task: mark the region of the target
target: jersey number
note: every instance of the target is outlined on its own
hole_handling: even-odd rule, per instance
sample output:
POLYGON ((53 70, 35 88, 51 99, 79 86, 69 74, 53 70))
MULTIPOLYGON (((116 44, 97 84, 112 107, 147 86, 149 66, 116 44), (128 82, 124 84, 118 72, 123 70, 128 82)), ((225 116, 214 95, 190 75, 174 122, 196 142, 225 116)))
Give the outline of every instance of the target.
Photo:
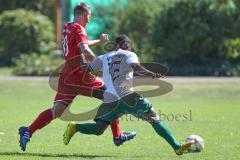
POLYGON ((68 42, 67 35, 65 36, 64 37, 62 41, 62 44, 63 48, 64 56, 67 56, 69 52, 68 46, 68 42))
POLYGON ((113 82, 118 78, 119 78, 120 74, 119 74, 121 66, 121 63, 124 57, 124 55, 119 55, 117 56, 108 58, 108 63, 109 61, 108 66, 109 64, 109 69, 113 82))

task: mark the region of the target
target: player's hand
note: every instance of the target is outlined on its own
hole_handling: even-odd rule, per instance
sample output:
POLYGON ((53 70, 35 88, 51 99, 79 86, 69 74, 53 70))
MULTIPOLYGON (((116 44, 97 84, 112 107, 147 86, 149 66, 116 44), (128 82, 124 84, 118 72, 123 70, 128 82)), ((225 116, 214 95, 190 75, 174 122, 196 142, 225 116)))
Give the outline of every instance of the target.
POLYGON ((100 37, 100 41, 103 42, 109 41, 109 39, 108 34, 101 34, 100 37))

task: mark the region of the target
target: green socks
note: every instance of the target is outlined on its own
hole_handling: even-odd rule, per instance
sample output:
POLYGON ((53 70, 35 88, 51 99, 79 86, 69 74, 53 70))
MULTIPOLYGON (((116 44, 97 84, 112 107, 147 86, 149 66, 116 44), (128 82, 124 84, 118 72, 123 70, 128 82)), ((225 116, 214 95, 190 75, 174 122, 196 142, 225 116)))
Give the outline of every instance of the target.
POLYGON ((83 124, 77 124, 76 127, 77 131, 81 133, 90 135, 92 134, 94 135, 98 135, 99 133, 99 129, 96 123, 87 123, 83 124))
POLYGON ((154 121, 150 123, 154 129, 158 134, 159 135, 165 139, 171 146, 174 150, 175 150, 179 149, 181 145, 180 144, 175 138, 173 135, 173 134, 169 128, 161 121, 157 120, 159 121, 154 121))
MULTIPOLYGON (((180 144, 175 138, 173 135, 173 134, 169 128, 161 121, 154 121, 150 123, 156 132, 168 142, 174 150, 175 150, 179 149, 181 145, 180 144)), ((77 124, 76 129, 77 127, 77 131, 84 134, 93 135, 99 135, 100 130, 99 129, 96 123, 86 123, 84 124, 77 124)))

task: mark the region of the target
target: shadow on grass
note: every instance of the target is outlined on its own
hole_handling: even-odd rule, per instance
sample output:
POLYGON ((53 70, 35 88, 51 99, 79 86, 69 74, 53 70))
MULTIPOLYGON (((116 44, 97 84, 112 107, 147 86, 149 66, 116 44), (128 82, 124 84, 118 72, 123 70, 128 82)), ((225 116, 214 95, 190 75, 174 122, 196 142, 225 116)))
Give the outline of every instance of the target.
POLYGON ((116 157, 118 156, 104 155, 91 155, 75 154, 56 154, 42 153, 44 154, 38 153, 29 153, 13 152, 0 152, 0 157, 3 156, 15 156, 32 157, 37 157, 54 158, 87 158, 91 159, 98 158, 109 158, 116 157))

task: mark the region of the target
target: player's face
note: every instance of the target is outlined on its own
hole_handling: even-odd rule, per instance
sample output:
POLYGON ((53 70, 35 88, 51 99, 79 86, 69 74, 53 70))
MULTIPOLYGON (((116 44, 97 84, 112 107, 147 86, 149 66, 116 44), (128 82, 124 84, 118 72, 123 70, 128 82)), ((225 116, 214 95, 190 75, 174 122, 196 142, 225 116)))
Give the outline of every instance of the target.
POLYGON ((132 51, 130 50, 132 50, 132 46, 131 41, 125 41, 122 45, 122 47, 126 50, 132 51))
POLYGON ((89 22, 91 17, 91 13, 87 14, 88 13, 83 13, 83 14, 75 18, 75 21, 85 27, 86 27, 86 26, 89 22))
POLYGON ((91 13, 90 11, 88 15, 86 12, 83 16, 84 21, 87 25, 90 21, 91 15, 91 13))
POLYGON ((90 10, 88 15, 87 13, 87 23, 91 22, 90 21, 91 16, 91 12, 90 10))

